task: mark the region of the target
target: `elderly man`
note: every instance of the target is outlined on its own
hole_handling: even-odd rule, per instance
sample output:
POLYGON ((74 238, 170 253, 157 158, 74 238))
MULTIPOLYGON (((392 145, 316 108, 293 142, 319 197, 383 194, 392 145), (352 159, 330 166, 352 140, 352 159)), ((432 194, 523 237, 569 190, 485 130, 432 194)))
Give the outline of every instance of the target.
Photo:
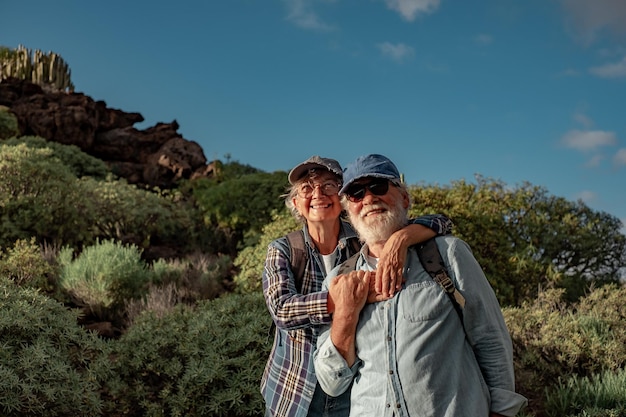
POLYGON ((453 304, 443 290, 423 268, 415 250, 411 249, 407 255, 401 291, 378 303, 365 303, 369 295, 375 294, 373 275, 382 248, 392 233, 406 225, 410 198, 396 167, 389 159, 381 155, 374 154, 361 157, 346 168, 340 194, 351 221, 364 245, 357 259, 355 271, 337 277, 336 267, 323 282, 335 302, 333 321, 322 329, 314 357, 315 370, 321 387, 330 395, 335 396, 351 389, 351 416, 400 417, 479 417, 514 416, 526 402, 525 398, 515 392, 511 340, 496 297, 468 245, 460 239, 448 236, 435 238, 454 285, 466 300, 462 315, 458 315, 453 304))

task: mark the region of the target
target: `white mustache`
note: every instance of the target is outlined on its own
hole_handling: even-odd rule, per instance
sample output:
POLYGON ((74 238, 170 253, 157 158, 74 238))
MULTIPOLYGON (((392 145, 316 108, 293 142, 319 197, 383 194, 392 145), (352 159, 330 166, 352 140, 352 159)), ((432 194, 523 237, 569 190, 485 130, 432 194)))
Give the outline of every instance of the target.
POLYGON ((384 210, 389 211, 389 207, 386 204, 382 203, 377 203, 372 205, 368 206, 368 208, 363 210, 360 214, 361 219, 362 218, 366 217, 369 213, 380 210, 384 210))

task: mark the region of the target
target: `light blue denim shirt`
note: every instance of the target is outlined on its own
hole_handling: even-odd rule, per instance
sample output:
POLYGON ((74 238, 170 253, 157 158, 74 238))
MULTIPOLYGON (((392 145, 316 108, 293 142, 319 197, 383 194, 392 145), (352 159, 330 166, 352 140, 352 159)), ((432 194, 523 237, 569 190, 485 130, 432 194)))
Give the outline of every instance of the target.
MULTIPOLYGON (((350 369, 330 340, 330 325, 325 325, 318 339, 318 346, 314 356, 315 371, 320 385, 329 395, 338 395, 351 387, 351 416, 402 417, 487 417, 490 411, 513 417, 528 400, 515 392, 512 346, 510 337, 494 292, 467 244, 458 238, 446 236, 437 238, 437 243, 451 278, 466 300, 462 323, 447 295, 423 268, 415 250, 409 251, 404 272, 406 279, 403 289, 390 300, 366 305, 361 313, 356 336, 357 361, 350 369)), ((364 246, 357 264, 357 269, 370 269, 363 256, 368 250, 364 246)), ((338 272, 336 267, 324 281, 323 287, 327 289, 329 279, 338 272)))

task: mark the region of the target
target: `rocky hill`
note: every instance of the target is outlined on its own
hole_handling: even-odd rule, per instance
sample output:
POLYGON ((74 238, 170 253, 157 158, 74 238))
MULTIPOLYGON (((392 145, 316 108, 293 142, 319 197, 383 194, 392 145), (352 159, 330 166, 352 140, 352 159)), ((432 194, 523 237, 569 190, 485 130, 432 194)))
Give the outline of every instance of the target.
POLYGON ((18 120, 18 129, 21 136, 31 135, 68 145, 75 145, 88 154, 103 160, 115 174, 134 184, 171 188, 181 179, 192 179, 213 176, 213 164, 208 162, 200 145, 184 138, 177 132, 179 126, 177 122, 159 123, 142 131, 132 126, 145 120, 140 113, 130 113, 107 107, 105 101, 96 101, 81 93, 48 90, 28 81, 8 77, 0 82, 0 105, 8 107, 18 120))

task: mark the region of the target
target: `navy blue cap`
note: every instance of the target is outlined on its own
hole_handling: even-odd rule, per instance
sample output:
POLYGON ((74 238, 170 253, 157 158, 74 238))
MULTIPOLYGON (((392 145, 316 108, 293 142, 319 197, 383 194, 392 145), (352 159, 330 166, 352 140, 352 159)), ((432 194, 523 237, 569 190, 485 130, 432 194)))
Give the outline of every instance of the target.
POLYGON ((358 158, 352 163, 347 166, 343 174, 343 185, 338 194, 344 194, 347 188, 356 180, 367 177, 382 178, 394 181, 400 181, 400 176, 399 171, 393 162, 385 156, 378 154, 369 154, 371 155, 362 156, 358 158))

